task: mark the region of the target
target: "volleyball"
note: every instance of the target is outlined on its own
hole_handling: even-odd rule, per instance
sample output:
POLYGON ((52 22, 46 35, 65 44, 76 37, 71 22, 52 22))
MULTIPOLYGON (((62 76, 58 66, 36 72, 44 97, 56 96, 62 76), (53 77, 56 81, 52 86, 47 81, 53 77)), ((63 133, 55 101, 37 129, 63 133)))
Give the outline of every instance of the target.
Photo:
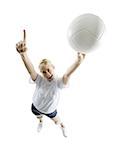
POLYGON ((104 22, 103 22, 101 18, 93 14, 85 14, 81 15, 74 19, 70 25, 68 29, 68 30, 67 34, 69 43, 72 48, 77 51, 84 52, 86 53, 91 51, 92 49, 100 39, 102 36, 104 32, 105 28, 104 22))

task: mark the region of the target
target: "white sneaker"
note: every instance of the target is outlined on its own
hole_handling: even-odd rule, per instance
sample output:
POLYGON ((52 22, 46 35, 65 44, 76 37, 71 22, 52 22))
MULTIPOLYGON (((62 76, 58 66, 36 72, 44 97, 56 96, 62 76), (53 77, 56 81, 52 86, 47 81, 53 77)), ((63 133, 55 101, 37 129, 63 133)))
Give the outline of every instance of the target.
POLYGON ((64 137, 67 137, 66 128, 65 127, 61 127, 62 132, 64 137))
POLYGON ((41 122, 39 122, 37 129, 38 132, 40 132, 43 126, 43 123, 41 122))

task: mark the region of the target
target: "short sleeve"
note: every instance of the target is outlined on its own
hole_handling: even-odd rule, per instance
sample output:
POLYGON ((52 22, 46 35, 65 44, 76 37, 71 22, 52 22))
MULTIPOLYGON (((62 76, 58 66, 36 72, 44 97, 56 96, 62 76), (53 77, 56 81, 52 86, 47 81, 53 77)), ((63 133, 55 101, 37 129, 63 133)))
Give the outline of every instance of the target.
POLYGON ((30 76, 29 83, 32 84, 37 83, 35 84, 40 85, 41 82, 43 78, 38 74, 35 81, 32 80, 30 76))
POLYGON ((63 89, 63 88, 67 88, 68 86, 68 84, 64 84, 63 81, 63 79, 62 78, 58 78, 57 80, 57 84, 58 88, 63 89))

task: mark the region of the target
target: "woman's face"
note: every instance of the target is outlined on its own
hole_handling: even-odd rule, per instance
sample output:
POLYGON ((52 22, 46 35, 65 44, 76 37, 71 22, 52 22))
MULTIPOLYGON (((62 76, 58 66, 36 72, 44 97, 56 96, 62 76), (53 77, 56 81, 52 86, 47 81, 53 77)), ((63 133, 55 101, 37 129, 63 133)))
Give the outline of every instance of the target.
POLYGON ((43 75, 47 80, 51 81, 53 79, 54 75, 54 66, 51 64, 46 64, 48 65, 43 64, 41 67, 41 70, 40 70, 43 75))

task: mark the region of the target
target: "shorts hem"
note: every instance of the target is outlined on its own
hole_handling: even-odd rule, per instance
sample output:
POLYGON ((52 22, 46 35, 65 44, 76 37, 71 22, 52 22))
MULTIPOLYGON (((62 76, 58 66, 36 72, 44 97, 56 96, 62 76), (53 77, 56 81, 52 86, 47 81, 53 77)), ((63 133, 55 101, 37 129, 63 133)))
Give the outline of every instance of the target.
POLYGON ((41 112, 37 110, 35 106, 32 104, 31 109, 32 113, 37 116, 44 115, 50 118, 54 118, 57 114, 57 110, 56 110, 51 113, 47 114, 41 112))

